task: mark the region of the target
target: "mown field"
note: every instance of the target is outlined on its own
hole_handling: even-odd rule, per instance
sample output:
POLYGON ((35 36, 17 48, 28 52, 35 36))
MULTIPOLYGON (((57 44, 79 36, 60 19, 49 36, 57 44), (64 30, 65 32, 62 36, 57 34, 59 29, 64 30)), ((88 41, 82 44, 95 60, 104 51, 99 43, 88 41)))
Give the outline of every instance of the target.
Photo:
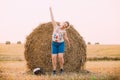
POLYGON ((63 75, 51 76, 53 75, 46 75, 38 76, 34 75, 30 72, 28 70, 26 66, 26 62, 24 58, 24 45, 22 44, 9 44, 11 45, 0 44, 0 80, 119 80, 120 78, 120 59, 119 61, 120 55, 120 45, 88 45, 87 48, 87 55, 88 61, 86 63, 85 67, 86 71, 78 73, 66 73, 63 75), (110 60, 106 59, 106 58, 101 60, 97 60, 99 58, 104 58, 102 57, 113 58, 110 60), (114 58, 118 58, 118 60, 114 60, 114 58), (93 59, 94 60, 89 60, 89 59, 93 59), (95 59, 96 57, 97 59, 95 59))

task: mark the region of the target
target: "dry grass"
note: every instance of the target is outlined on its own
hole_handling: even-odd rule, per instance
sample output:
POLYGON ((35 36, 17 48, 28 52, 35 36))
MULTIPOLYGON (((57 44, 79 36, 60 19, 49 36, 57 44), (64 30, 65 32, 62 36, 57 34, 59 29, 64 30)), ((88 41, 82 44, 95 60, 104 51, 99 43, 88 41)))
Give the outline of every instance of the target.
POLYGON ((17 44, 12 44, 8 45, 0 43, 0 55, 10 55, 15 56, 13 55, 19 56, 23 56, 24 54, 23 55, 24 51, 24 44, 19 44, 21 45, 17 44))
POLYGON ((113 74, 120 75, 120 61, 88 61, 86 64, 86 69, 87 69, 92 72, 98 73, 109 74, 113 74))
MULTIPOLYGON (((0 44, 0 80, 119 80, 120 72, 120 61, 88 61, 86 64, 86 70, 90 71, 92 73, 67 73, 64 75, 59 75, 55 76, 47 75, 38 76, 34 75, 27 70, 26 65, 26 61, 24 60, 24 56, 23 51, 24 53, 24 48, 23 44, 9 44, 11 45, 0 44), (5 56, 4 57, 4 58, 1 57, 5 56), (16 57, 16 61, 15 59, 16 57), (6 57, 8 58, 5 58, 6 57), (9 60, 6 60, 7 59, 9 60), (20 59, 22 60, 19 60, 20 59)), ((111 46, 105 45, 91 45, 87 47, 88 51, 88 57, 95 56, 106 56, 110 57, 114 55, 116 58, 116 56, 120 56, 119 49, 120 51, 120 45, 109 45, 111 46), (109 51, 109 53, 107 53, 107 51, 109 51), (112 49, 113 50, 108 50, 110 49, 112 49), (106 55, 105 53, 106 52, 106 55)))
POLYGON ((115 61, 120 60, 120 45, 87 45, 87 59, 88 61, 92 61, 105 60, 114 60, 115 61))
POLYGON ((23 61, 3 61, 1 62, 0 63, 0 68, 2 72, 0 72, 0 75, 2 75, 0 78, 6 80, 4 79, 9 80, 113 80, 118 79, 118 75, 111 76, 111 74, 120 74, 120 72, 117 70, 120 70, 119 67, 120 61, 118 62, 111 62, 113 63, 105 62, 106 63, 102 62, 97 63, 95 62, 89 62, 85 65, 88 66, 85 68, 89 70, 94 73, 67 73, 64 75, 56 75, 58 76, 46 75, 38 76, 34 75, 31 73, 27 72, 26 66, 25 63, 27 62, 23 61), (104 63, 105 64, 102 68, 102 65, 100 68, 99 64, 100 65, 104 63), (115 66, 110 66, 113 65, 115 66), (116 64, 118 63, 118 65, 116 64))
POLYGON ((22 44, 12 44, 8 45, 4 44, 0 44, 0 61, 17 61, 15 60, 20 61, 24 60, 24 54, 23 56, 24 50, 24 45, 22 44))
POLYGON ((87 45, 87 57, 106 57, 104 56, 109 57, 120 57, 120 45, 87 45))

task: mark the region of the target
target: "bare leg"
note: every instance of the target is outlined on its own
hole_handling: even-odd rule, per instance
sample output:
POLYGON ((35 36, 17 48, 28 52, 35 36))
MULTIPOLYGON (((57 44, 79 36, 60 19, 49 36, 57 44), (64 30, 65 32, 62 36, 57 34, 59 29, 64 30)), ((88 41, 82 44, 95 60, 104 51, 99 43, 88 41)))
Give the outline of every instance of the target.
POLYGON ((64 60, 63 55, 63 53, 59 53, 58 56, 59 58, 60 68, 63 69, 64 60))
POLYGON ((53 70, 56 70, 56 62, 57 54, 52 54, 52 60, 53 70))

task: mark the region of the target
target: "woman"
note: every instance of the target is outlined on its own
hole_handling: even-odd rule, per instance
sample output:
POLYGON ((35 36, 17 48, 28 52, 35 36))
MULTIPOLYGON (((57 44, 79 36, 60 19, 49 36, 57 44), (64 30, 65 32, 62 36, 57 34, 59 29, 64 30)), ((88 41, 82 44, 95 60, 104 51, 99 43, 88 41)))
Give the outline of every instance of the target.
POLYGON ((50 8, 50 14, 53 27, 52 42, 52 46, 51 44, 52 48, 51 51, 52 49, 52 61, 53 69, 52 74, 55 75, 56 73, 56 61, 57 55, 58 55, 60 66, 60 73, 62 74, 64 71, 63 67, 64 61, 63 55, 64 51, 64 46, 65 48, 64 41, 65 40, 66 40, 68 44, 69 48, 70 47, 70 43, 68 37, 67 36, 66 29, 70 28, 69 27, 69 22, 65 21, 67 22, 65 22, 61 25, 60 26, 58 25, 57 24, 54 19, 53 12, 52 14, 52 9, 50 6, 49 10, 50 8))

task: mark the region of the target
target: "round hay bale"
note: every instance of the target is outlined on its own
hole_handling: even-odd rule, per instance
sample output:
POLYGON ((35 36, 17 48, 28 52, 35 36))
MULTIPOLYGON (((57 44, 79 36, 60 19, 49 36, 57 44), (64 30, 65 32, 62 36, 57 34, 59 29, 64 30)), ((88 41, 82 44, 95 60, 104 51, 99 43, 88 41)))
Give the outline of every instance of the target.
POLYGON ((22 42, 21 41, 17 41, 17 44, 22 44, 22 42))
MULTIPOLYGON (((46 23, 40 25, 36 28, 33 31, 28 37, 27 35, 25 46, 25 53, 24 51, 25 58, 27 62, 27 65, 30 70, 34 70, 32 69, 39 67, 43 69, 44 69, 45 72, 51 72, 52 70, 51 52, 52 31, 53 30, 52 23, 50 22, 46 23)), ((69 49, 66 43, 64 57, 64 63, 65 61, 64 66, 65 72, 77 72, 84 68, 84 65, 86 61, 86 46, 85 42, 78 32, 76 31, 72 25, 71 26, 68 30, 67 28, 67 30, 69 41, 70 39, 71 46, 69 49)), ((57 69, 59 69, 59 65, 57 65, 57 69)))
POLYGON ((5 41, 7 42, 4 44, 9 45, 12 43, 10 41, 5 41))

